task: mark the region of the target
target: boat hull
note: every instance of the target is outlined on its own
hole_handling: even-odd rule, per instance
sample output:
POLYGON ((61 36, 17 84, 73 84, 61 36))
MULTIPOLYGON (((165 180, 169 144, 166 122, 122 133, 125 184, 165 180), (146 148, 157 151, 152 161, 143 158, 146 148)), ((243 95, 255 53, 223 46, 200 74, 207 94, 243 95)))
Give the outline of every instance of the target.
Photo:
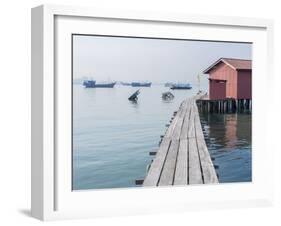
POLYGON ((151 84, 153 83, 142 83, 134 82, 130 85, 132 85, 132 87, 151 87, 151 84))
POLYGON ((95 81, 93 80, 87 80, 89 81, 84 81, 83 84, 84 87, 87 88, 93 88, 95 85, 95 81))
POLYGON ((114 87, 116 83, 110 83, 108 84, 96 84, 92 87, 95 88, 113 88, 114 87))
POLYGON ((93 80, 88 80, 90 81, 85 81, 83 82, 83 86, 86 88, 113 88, 115 86, 116 82, 110 83, 104 83, 98 84, 93 80))
POLYGON ((178 89, 179 90, 188 90, 193 88, 191 87, 171 87, 170 89, 174 90, 178 89))

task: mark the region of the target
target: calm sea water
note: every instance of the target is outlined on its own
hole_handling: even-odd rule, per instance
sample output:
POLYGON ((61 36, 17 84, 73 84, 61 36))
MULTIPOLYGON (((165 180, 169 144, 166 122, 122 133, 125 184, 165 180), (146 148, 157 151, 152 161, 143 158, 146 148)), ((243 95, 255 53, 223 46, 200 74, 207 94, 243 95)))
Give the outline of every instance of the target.
MULTIPOLYGON (((171 101, 163 101, 161 97, 162 92, 169 90, 162 85, 155 85, 151 87, 145 87, 141 88, 138 102, 134 103, 127 100, 128 96, 138 89, 137 88, 125 86, 117 85, 112 89, 86 89, 79 85, 73 85, 73 189, 77 190, 83 189, 119 188, 124 187, 135 187, 135 179, 142 179, 146 174, 146 168, 153 157, 149 156, 149 152, 157 149, 160 136, 164 134, 165 126, 171 118, 173 111, 177 110, 181 102, 188 97, 193 95, 197 90, 177 90, 173 91, 175 98, 171 101)), ((219 129, 221 126, 227 129, 230 125, 224 117, 231 117, 229 116, 218 116, 218 124, 216 130, 212 124, 216 124, 216 118, 203 118, 205 126, 210 138, 207 143, 211 149, 211 153, 215 158, 215 164, 219 165, 218 173, 221 181, 246 181, 250 180, 251 158, 251 153, 250 134, 247 135, 249 139, 245 138, 247 132, 244 130, 237 129, 233 136, 228 136, 225 129, 219 129)), ((233 122, 232 127, 240 126, 240 116, 231 119, 233 122)), ((250 120, 244 119, 244 127, 250 128, 250 120)), ((249 114, 246 117, 250 118, 249 114)))
POLYGON ((212 157, 214 158, 213 163, 218 167, 216 170, 219 176, 219 182, 248 182, 252 180, 252 160, 251 137, 251 122, 252 116, 249 114, 200 114, 201 122, 205 131, 206 136, 205 140, 209 151, 212 157))

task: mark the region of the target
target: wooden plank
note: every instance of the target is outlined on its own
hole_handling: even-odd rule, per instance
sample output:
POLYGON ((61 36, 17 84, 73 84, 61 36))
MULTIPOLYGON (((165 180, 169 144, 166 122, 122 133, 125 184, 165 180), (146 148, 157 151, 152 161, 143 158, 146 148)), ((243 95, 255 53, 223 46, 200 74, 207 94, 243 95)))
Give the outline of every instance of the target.
POLYGON ((174 180, 174 176, 176 164, 177 156, 179 145, 179 141, 177 140, 172 140, 171 143, 165 162, 162 173, 161 174, 160 180, 158 185, 161 186, 163 186, 172 185, 174 180))
POLYGON ((179 118, 184 118, 188 104, 188 101, 186 100, 182 102, 180 107, 179 118))
POLYGON ((218 180, 216 172, 213 164, 208 150, 205 143, 205 140, 201 138, 200 138, 198 139, 197 140, 198 150, 200 158, 202 170, 203 178, 203 182, 206 184, 214 183, 218 183, 218 180))
POLYGON ((206 144, 202 130, 201 124, 198 112, 198 109, 195 110, 197 110, 197 114, 195 117, 195 130, 197 143, 198 151, 201 163, 202 172, 203 176, 203 181, 205 184, 214 183, 218 183, 218 180, 217 175, 208 150, 206 144))
POLYGON ((176 126, 180 126, 181 125, 176 123, 179 119, 180 115, 184 114, 183 113, 184 102, 183 102, 180 107, 179 109, 176 113, 170 125, 167 130, 159 149, 153 162, 150 167, 150 169, 144 181, 143 185, 146 186, 157 186, 157 185, 159 181, 162 170, 164 166, 165 161, 168 151, 171 141, 172 136, 176 126))
POLYGON ((187 139, 188 135, 189 124, 190 110, 190 103, 189 101, 188 105, 184 119, 183 126, 182 124, 182 129, 180 137, 180 139, 187 139))
POLYGON ((177 139, 179 139, 179 135, 181 130, 183 120, 182 120, 185 114, 186 108, 186 101, 183 101, 181 104, 179 109, 174 117, 174 118, 171 123, 165 135, 166 138, 177 139))
MULTIPOLYGON (((184 120, 182 127, 181 133, 180 135, 180 139, 187 139, 188 137, 188 131, 189 121, 189 117, 185 117, 184 120)), ((188 112, 187 115, 189 115, 188 112)))
POLYGON ((195 134, 196 138, 199 138, 204 139, 204 136, 200 120, 200 116, 199 115, 198 110, 197 108, 197 112, 194 117, 195 134))
POLYGON ((189 184, 201 184, 203 183, 201 169, 199 157, 196 140, 195 138, 190 138, 189 141, 189 180, 189 184))
POLYGON ((175 172, 174 185, 187 185, 188 183, 188 140, 186 139, 182 139, 181 141, 180 139, 179 149, 177 159, 176 171, 175 172))
POLYGON ((177 123, 178 118, 179 120, 179 115, 181 111, 181 109, 179 109, 179 110, 172 121, 166 132, 165 137, 167 138, 171 138, 175 127, 177 123))
POLYGON ((178 119, 172 135, 172 138, 171 139, 175 140, 179 140, 180 138, 181 133, 183 124, 184 118, 183 119, 182 117, 178 119))
POLYGON ((195 138, 195 134, 194 121, 194 103, 195 105, 194 100, 191 104, 191 108, 189 120, 188 134, 188 138, 195 138))
POLYGON ((155 156, 154 160, 151 165, 148 173, 144 181, 143 186, 157 186, 158 182, 160 178, 161 173, 166 157, 170 144, 170 139, 166 139, 164 138, 160 146, 156 156, 155 156))

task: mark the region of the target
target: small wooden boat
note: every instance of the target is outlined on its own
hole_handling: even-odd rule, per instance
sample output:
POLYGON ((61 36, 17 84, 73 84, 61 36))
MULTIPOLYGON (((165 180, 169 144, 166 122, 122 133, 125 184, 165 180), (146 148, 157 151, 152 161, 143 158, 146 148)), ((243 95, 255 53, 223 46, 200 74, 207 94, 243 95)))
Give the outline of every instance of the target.
POLYGON ((162 99, 166 100, 170 100, 174 98, 174 95, 170 92, 166 92, 162 93, 162 99))

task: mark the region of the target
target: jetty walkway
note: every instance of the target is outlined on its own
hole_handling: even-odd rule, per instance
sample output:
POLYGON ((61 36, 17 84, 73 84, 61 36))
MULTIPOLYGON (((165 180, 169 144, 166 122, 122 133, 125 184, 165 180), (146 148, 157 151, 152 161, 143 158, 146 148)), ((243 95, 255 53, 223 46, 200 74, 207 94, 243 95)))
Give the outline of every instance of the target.
POLYGON ((142 186, 161 186, 176 185, 199 184, 203 184, 218 183, 218 178, 208 150, 205 142, 198 111, 196 100, 200 98, 200 96, 195 96, 182 102, 177 112, 175 112, 171 122, 163 137, 158 150, 155 154, 155 156, 150 166, 149 166, 147 174, 143 182, 142 186))

